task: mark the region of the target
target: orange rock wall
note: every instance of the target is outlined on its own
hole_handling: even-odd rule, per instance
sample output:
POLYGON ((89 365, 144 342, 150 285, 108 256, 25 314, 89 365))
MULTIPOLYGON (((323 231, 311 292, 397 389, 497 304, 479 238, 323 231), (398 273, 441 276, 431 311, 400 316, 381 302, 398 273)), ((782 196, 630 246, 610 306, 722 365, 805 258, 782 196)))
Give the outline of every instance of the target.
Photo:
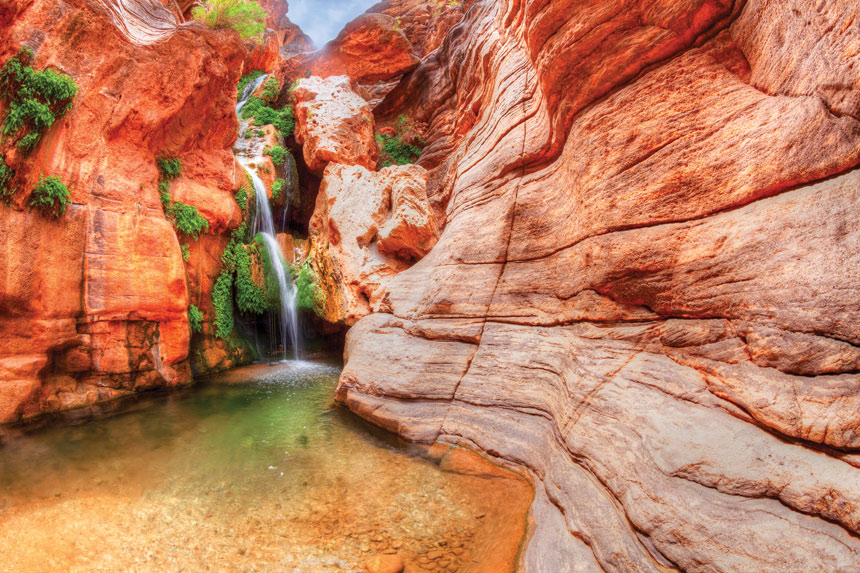
POLYGON ((411 439, 451 441, 475 447, 529 471, 536 483, 533 532, 521 559, 526 571, 601 570, 854 570, 860 567, 860 373, 860 275, 860 112, 860 9, 855 2, 675 0, 591 2, 477 1, 445 39, 375 110, 378 119, 404 113, 429 126, 421 164, 430 170, 428 193, 443 234, 429 255, 388 282, 390 311, 364 317, 350 330, 338 398, 353 411, 411 439))
POLYGON ((233 161, 231 146, 236 134, 235 89, 244 53, 235 33, 212 32, 195 23, 180 25, 161 4, 145 2, 151 20, 137 21, 120 9, 128 2, 80 0, 60 3, 41 1, 16 4, 1 14, 0 60, 4 61, 24 45, 35 51, 36 68, 52 67, 69 75, 81 86, 72 111, 50 129, 32 155, 23 159, 10 149, 5 155, 17 172, 14 184, 19 190, 11 206, 0 206, 0 399, 0 423, 66 408, 81 406, 150 388, 190 383, 188 305, 208 297, 189 296, 186 265, 181 258, 180 244, 194 240, 178 236, 164 214, 157 189, 157 156, 180 156, 186 170, 175 186, 176 198, 199 207, 214 232, 224 232, 240 223, 240 213, 233 199, 233 161), (72 204, 60 221, 50 221, 27 209, 29 191, 41 175, 58 175, 70 188, 72 204))

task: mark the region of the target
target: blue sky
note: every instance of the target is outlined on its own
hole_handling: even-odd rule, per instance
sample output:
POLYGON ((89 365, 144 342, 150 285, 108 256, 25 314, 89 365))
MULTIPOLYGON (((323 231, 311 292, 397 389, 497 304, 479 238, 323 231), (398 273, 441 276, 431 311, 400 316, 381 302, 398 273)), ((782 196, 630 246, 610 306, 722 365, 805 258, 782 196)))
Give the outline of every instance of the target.
POLYGON ((311 37, 317 47, 321 47, 327 42, 335 38, 345 24, 364 12, 379 0, 289 0, 288 18, 300 26, 305 33, 311 37))

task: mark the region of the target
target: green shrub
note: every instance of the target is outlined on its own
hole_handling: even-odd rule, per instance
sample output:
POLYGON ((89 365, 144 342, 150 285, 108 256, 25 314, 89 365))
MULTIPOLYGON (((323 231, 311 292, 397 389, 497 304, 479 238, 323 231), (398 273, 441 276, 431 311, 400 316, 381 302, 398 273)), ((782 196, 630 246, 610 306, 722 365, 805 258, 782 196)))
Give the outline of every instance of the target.
POLYGON ((280 196, 283 190, 286 185, 286 181, 282 178, 278 178, 273 182, 272 189, 272 199, 278 199, 280 196))
POLYGON ((184 262, 188 262, 190 258, 189 246, 187 243, 183 243, 185 244, 180 245, 182 257, 184 262))
POLYGON ((421 148, 404 142, 399 135, 392 136, 381 134, 376 134, 376 140, 380 147, 381 152, 380 157, 380 167, 387 167, 394 164, 399 165, 404 165, 414 163, 419 157, 421 153, 421 148))
POLYGON ((263 89, 261 93, 262 99, 270 104, 279 98, 280 92, 280 84, 275 76, 269 76, 262 85, 263 89))
POLYGON ((244 75, 239 81, 237 85, 237 99, 241 98, 245 89, 247 85, 255 80, 262 75, 263 75, 264 71, 256 70, 244 75))
POLYGON ((247 190, 242 186, 235 194, 235 198, 237 203, 243 211, 247 209, 247 203, 248 195, 247 190))
POLYGON ((236 30, 242 40, 252 39, 260 43, 265 29, 266 12, 257 2, 250 0, 204 0, 202 5, 192 9, 192 17, 196 20, 201 22, 214 29, 231 29, 236 30))
POLYGON ((160 181, 171 181, 179 177, 182 172, 182 164, 180 158, 171 158, 164 156, 157 159, 157 163, 160 174, 160 181))
POLYGON ((238 307, 241 312, 250 312, 261 315, 267 308, 265 292, 252 281, 251 266, 252 258, 249 250, 257 252, 257 245, 253 245, 249 248, 235 238, 231 238, 222 256, 222 260, 227 270, 235 273, 236 301, 238 307))
MULTIPOLYGON (((266 299, 270 310, 277 310, 280 306, 280 289, 277 277, 272 266, 272 261, 269 253, 261 234, 258 233, 254 239, 261 257, 263 264, 265 290, 266 299)), ((283 258, 281 258, 282 265, 284 263, 283 258)))
POLYGON ((200 215, 196 207, 179 202, 174 202, 168 209, 168 214, 173 220, 175 227, 186 236, 193 237, 195 240, 199 238, 199 233, 209 229, 209 224, 207 220, 200 215))
POLYGON ((225 339, 229 337, 233 330, 234 325, 233 312, 233 298, 232 294, 233 276, 231 272, 225 269, 219 275, 213 287, 212 296, 213 305, 215 310, 215 336, 221 339, 225 339))
POLYGON ((272 161, 275 165, 283 165, 285 161, 288 152, 283 146, 277 145, 273 147, 265 150, 264 154, 271 157, 272 161))
POLYGON ((192 332, 200 333, 202 330, 203 313, 193 304, 188 307, 189 322, 192 332))
POLYGON ((15 139, 19 148, 26 153, 32 150, 39 141, 43 133, 59 118, 64 117, 72 105, 79 88, 70 77, 50 69, 38 71, 29 66, 33 56, 33 52, 23 47, 15 56, 8 60, 0 71, 0 96, 8 107, 8 112, 0 128, 0 132, 15 139))
POLYGON ((16 190, 10 187, 10 183, 15 175, 15 173, 7 164, 4 157, 0 154, 0 201, 10 201, 16 190))
POLYGON ((387 167, 393 165, 404 165, 416 162, 421 153, 423 142, 418 136, 413 122, 407 117, 401 114, 397 119, 395 126, 396 135, 378 134, 374 137, 380 149, 380 167, 387 167))
POLYGON ((319 285, 318 277, 307 261, 306 261, 299 272, 296 282, 296 286, 297 292, 296 297, 297 307, 306 310, 312 310, 318 315, 322 315, 322 307, 325 297, 319 285))
POLYGON ((281 133, 285 139, 293 135, 295 126, 295 121, 292 106, 288 105, 282 108, 278 113, 278 116, 276 120, 273 124, 281 133))
POLYGON ((259 126, 270 124, 275 126, 281 133, 284 138, 288 138, 293 134, 295 126, 295 121, 292 107, 288 105, 279 110, 266 106, 264 102, 259 98, 252 96, 242 109, 242 115, 243 119, 254 118, 254 125, 259 126))
POLYGON ((70 195, 66 185, 62 183, 60 179, 56 177, 42 177, 33 190, 30 206, 38 209, 47 217, 59 218, 65 211, 70 201, 70 195))
POLYGON ((167 181, 163 181, 158 184, 158 188, 161 202, 164 208, 168 209, 172 203, 172 197, 170 191, 170 185, 167 181))

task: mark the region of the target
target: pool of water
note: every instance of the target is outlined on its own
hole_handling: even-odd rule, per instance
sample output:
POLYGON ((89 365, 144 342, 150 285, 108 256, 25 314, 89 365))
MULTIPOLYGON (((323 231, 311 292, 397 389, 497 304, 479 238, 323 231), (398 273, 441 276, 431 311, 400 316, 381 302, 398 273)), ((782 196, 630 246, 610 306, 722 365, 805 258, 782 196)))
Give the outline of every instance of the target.
POLYGON ((86 421, 56 420, 43 429, 0 429, 0 571, 92 571, 161 570, 360 571, 371 560, 395 555, 412 571, 512 571, 524 533, 531 492, 528 483, 469 452, 441 445, 428 448, 407 444, 362 422, 331 402, 340 368, 336 363, 318 361, 244 367, 208 380, 188 390, 143 396, 86 421))

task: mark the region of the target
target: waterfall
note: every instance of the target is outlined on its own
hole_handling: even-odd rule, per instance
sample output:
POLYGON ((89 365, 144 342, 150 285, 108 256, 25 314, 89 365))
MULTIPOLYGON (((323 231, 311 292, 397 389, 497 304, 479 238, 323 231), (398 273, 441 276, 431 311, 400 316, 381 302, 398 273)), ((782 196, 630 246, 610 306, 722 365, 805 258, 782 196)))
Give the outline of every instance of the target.
MULTIPOLYGON (((258 232, 262 237, 270 259, 272 268, 278 283, 280 299, 280 331, 286 360, 287 342, 289 336, 296 360, 302 356, 298 322, 298 314, 295 288, 288 276, 281 250, 276 240, 273 216, 266 188, 253 166, 255 162, 262 159, 262 150, 253 145, 243 145, 239 149, 241 155, 236 158, 248 174, 253 184, 256 196, 256 212, 253 228, 255 236, 258 232)), ((250 97, 266 78, 265 74, 245 86, 241 99, 235 108, 240 120, 240 140, 244 141, 243 136, 249 122, 243 121, 239 114, 250 97)))
POLYGON ((240 125, 244 128, 244 122, 242 122, 240 112, 251 96, 267 78, 267 74, 263 74, 247 84, 244 89, 240 99, 236 106, 236 114, 240 121, 240 125))

